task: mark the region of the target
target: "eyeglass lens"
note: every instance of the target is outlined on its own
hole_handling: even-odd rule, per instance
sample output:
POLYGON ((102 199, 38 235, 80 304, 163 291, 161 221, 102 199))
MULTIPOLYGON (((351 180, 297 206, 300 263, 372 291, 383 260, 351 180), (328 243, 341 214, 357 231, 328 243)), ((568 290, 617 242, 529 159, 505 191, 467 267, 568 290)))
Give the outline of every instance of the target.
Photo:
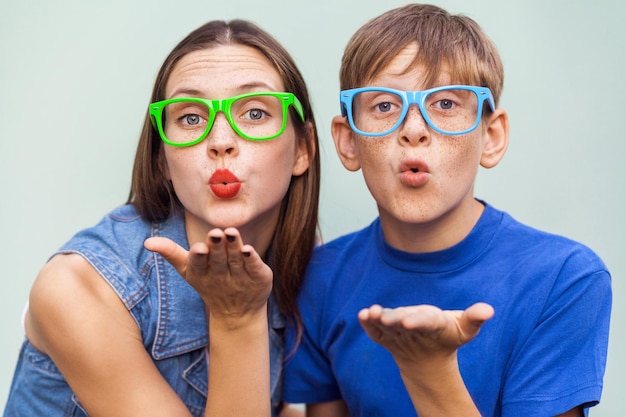
MULTIPOLYGON (((427 121, 442 131, 453 133, 470 129, 476 122, 478 115, 478 97, 472 90, 458 89, 451 89, 432 92, 425 97, 423 109, 426 113, 427 121)), ((404 113, 403 106, 403 100, 401 96, 392 92, 380 91, 364 91, 354 95, 352 104, 353 120, 356 128, 363 132, 375 134, 389 131, 399 122, 404 113)))
MULTIPOLYGON (((253 139, 262 139, 279 134, 283 125, 283 102, 279 97, 260 95, 237 99, 225 111, 229 113, 234 129, 253 139)), ((190 100, 173 102, 166 105, 163 110, 163 130, 168 140, 174 143, 184 144, 194 142, 207 133, 208 124, 216 115, 210 115, 211 111, 205 103, 190 100)))

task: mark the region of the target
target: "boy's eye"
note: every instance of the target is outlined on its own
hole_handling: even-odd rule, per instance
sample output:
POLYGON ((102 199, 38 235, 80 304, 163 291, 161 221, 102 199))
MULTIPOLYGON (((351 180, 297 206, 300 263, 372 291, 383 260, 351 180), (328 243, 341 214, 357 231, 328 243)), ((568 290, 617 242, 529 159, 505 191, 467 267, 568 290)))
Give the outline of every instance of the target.
POLYGON ((440 100, 439 103, 440 108, 445 109, 451 109, 453 106, 453 102, 450 100, 449 100, 443 99, 445 100, 440 100))
POLYGON ((377 107, 380 112, 386 112, 390 111, 392 106, 391 103, 388 102, 378 103, 377 107))

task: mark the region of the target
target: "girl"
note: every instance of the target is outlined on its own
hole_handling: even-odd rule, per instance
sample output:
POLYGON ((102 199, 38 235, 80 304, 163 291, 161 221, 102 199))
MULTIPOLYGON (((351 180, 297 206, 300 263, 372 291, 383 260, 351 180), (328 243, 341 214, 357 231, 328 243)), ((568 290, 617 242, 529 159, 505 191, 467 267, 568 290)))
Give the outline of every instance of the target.
POLYGON ((249 22, 238 20, 229 22, 211 21, 191 33, 172 50, 158 73, 137 151, 128 203, 112 211, 96 226, 78 233, 48 261, 33 284, 25 321, 26 339, 22 347, 4 416, 248 416, 277 415, 281 409, 282 335, 286 316, 299 321, 294 298, 316 239, 319 181, 318 137, 306 86, 291 57, 270 35, 249 22))

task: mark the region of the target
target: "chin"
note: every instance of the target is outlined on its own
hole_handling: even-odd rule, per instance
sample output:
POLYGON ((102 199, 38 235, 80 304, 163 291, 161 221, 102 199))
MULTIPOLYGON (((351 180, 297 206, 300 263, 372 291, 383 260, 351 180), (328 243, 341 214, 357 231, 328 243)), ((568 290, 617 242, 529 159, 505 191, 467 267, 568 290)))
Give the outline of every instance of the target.
POLYGON ((218 217, 210 216, 212 217, 209 222, 214 228, 218 228, 223 229, 230 227, 239 228, 247 224, 247 220, 242 217, 229 215, 229 216, 218 217))
POLYGON ((186 210, 186 219, 187 223, 194 223, 201 227, 208 227, 208 229, 218 228, 223 229, 230 227, 238 228, 250 221, 248 213, 238 210, 231 206, 230 208, 226 207, 217 208, 213 207, 208 208, 203 212, 196 214, 186 210), (202 226, 203 223, 206 226, 202 226))

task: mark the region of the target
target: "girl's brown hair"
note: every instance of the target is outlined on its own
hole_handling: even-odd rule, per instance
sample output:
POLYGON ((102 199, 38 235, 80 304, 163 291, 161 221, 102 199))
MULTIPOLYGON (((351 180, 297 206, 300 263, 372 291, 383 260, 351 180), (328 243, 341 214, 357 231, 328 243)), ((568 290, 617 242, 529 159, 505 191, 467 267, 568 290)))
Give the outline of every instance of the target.
MULTIPOLYGON (((180 59, 191 52, 221 45, 242 45, 252 47, 261 52, 277 70, 283 81, 286 91, 295 94, 303 104, 305 123, 290 109, 290 119, 295 129, 297 140, 305 142, 310 164, 308 170, 302 175, 292 177, 287 193, 281 204, 280 217, 266 261, 271 265, 274 272, 273 294, 280 310, 285 315, 294 317, 299 326, 300 320, 295 298, 316 241, 318 226, 318 205, 320 182, 320 161, 318 149, 318 137, 310 99, 305 82, 289 53, 270 35, 252 23, 243 20, 211 21, 193 31, 176 46, 165 60, 156 78, 150 102, 164 100, 166 84, 173 69, 180 59)), ((133 204, 145 219, 156 222, 166 220, 176 212, 181 213, 183 209, 170 181, 165 176, 165 161, 162 142, 147 113, 144 122, 136 154, 128 203, 133 204)))

